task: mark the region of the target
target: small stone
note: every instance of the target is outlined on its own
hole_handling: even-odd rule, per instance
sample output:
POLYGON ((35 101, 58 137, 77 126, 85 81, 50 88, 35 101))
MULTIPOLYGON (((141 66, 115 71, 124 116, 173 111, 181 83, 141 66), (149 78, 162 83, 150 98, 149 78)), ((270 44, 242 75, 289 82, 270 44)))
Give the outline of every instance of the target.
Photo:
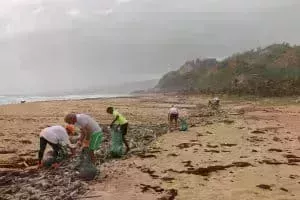
POLYGON ((32 187, 27 187, 26 190, 30 195, 32 195, 36 193, 36 189, 32 187))
POLYGON ((36 194, 32 196, 28 199, 31 200, 40 200, 40 194, 36 194))
POLYGON ((262 184, 258 184, 260 185, 255 186, 262 189, 269 190, 271 191, 272 190, 270 185, 262 184))
POLYGON ((272 148, 267 151, 272 152, 282 152, 282 150, 280 149, 274 148, 272 148))
POLYGON ((289 178, 294 179, 299 178, 299 176, 297 175, 290 175, 289 178))
POLYGON ((37 182, 36 183, 35 185, 39 187, 37 188, 42 188, 44 190, 48 189, 50 187, 49 183, 45 180, 41 180, 37 182))
POLYGON ((240 156, 240 158, 248 158, 248 156, 240 156))
POLYGON ((72 191, 70 194, 71 197, 75 196, 78 192, 78 190, 74 190, 76 191, 72 191))
POLYGON ((288 189, 281 187, 280 190, 287 192, 288 192, 288 189))
POLYGON ((228 119, 226 119, 222 121, 226 124, 230 124, 234 123, 234 120, 228 119))
POLYGON ((63 199, 59 196, 56 196, 52 199, 55 200, 61 200, 63 199))

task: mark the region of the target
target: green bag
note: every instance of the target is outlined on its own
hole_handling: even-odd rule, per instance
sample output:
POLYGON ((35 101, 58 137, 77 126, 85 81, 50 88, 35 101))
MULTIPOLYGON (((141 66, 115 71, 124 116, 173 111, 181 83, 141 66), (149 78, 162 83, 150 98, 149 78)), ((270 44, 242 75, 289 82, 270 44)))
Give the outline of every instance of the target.
POLYGON ((179 119, 180 121, 180 126, 179 130, 182 131, 187 131, 188 129, 188 125, 185 119, 179 119))
POLYGON ((111 144, 110 153, 112 157, 117 158, 121 157, 124 153, 123 146, 123 136, 121 132, 115 128, 113 128, 112 131, 111 135, 111 139, 112 143, 111 144))
POLYGON ((80 178, 88 181, 91 180, 93 180, 96 176, 98 172, 97 173, 97 169, 92 162, 89 154, 89 150, 88 148, 84 148, 81 153, 80 158, 79 170, 79 174, 80 178))

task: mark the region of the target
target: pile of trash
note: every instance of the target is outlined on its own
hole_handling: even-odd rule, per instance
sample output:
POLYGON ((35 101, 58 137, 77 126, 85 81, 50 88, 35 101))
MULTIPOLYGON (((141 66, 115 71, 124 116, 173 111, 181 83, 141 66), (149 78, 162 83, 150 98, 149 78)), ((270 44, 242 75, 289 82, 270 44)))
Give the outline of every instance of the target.
POLYGON ((130 148, 134 151, 143 151, 148 148, 147 147, 147 146, 158 138, 158 137, 167 133, 169 128, 167 124, 157 124, 153 125, 130 125, 129 127, 128 134, 127 138, 130 138, 130 148))
POLYGON ((72 166, 64 164, 59 168, 55 170, 38 170, 12 171, 0 172, 0 189, 1 199, 9 200, 20 199, 40 200, 61 199, 75 199, 82 195, 86 193, 88 189, 88 184, 78 178, 78 172, 72 169, 72 166))
POLYGON ((226 118, 227 118, 227 111, 220 108, 220 100, 217 98, 215 98, 211 100, 210 99, 207 105, 203 104, 197 104, 195 109, 194 110, 190 112, 189 120, 189 124, 192 125, 192 126, 197 124, 202 125, 206 125, 211 124, 215 122, 221 121, 226 118))
POLYGON ((0 172, 0 199, 10 200, 15 199, 41 200, 56 199, 75 199, 86 193, 88 189, 88 184, 84 181, 94 180, 99 173, 95 165, 93 165, 88 155, 88 151, 83 151, 75 158, 62 157, 61 166, 54 170, 51 167, 53 162, 52 151, 47 152, 43 159, 44 165, 42 169, 29 169, 22 171, 4 171, 0 172))
MULTIPOLYGON (((129 144, 131 151, 128 153, 129 155, 135 152, 139 152, 145 150, 149 144, 156 140, 160 136, 166 134, 168 131, 168 124, 164 123, 165 124, 156 124, 148 125, 138 124, 140 125, 134 124, 130 124, 128 128, 128 132, 126 137, 129 141, 129 144)), ((110 134, 104 133, 103 138, 100 149, 96 153, 97 158, 98 162, 102 163, 109 159, 116 157, 119 157, 119 153, 125 149, 123 148, 118 149, 117 146, 120 146, 121 141, 122 137, 119 136, 117 131, 110 134), (116 145, 113 148, 113 142, 116 145), (115 157, 114 153, 118 153, 115 157)))
MULTIPOLYGON (((128 152, 127 156, 130 156, 131 154, 135 154, 135 152, 139 152, 144 151, 148 148, 148 145, 154 141, 160 136, 168 132, 168 124, 140 125, 130 124, 128 128, 128 132, 126 136, 127 140, 129 140, 129 144, 131 151, 128 152)), ((97 166, 105 162, 110 159, 122 157, 120 155, 124 153, 124 146, 120 147, 122 136, 121 138, 118 131, 114 132, 110 133, 112 134, 107 133, 103 133, 103 138, 100 149, 95 152, 97 160, 97 166)))
MULTIPOLYGON (((102 164, 113 157, 111 154, 112 146, 112 134, 104 134, 103 141, 99 150, 95 152, 97 160, 96 165, 91 165, 90 162, 81 162, 87 158, 85 153, 81 151, 81 156, 77 156, 76 158, 69 158, 62 162, 61 166, 55 170, 46 168, 41 170, 34 169, 21 171, 10 171, 0 172, 0 192, 1 196, 0 199, 10 200, 17 199, 39 200, 62 199, 77 199, 83 195, 88 191, 88 185, 85 181, 95 179, 95 176, 99 175, 99 165, 102 164), (82 165, 82 163, 86 163, 88 165, 82 165)), ((158 124, 156 125, 130 125, 129 128, 127 138, 130 139, 131 154, 135 154, 137 152, 145 151, 148 145, 158 137, 168 132, 168 124, 158 124)))

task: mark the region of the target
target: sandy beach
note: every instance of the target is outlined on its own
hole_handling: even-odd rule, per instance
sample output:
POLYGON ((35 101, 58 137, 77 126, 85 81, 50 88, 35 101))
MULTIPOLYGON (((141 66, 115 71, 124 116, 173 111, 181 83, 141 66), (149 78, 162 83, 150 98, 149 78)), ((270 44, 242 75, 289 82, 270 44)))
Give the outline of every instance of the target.
MULTIPOLYGON (((142 154, 135 154, 134 151, 123 159, 110 160, 100 165, 101 176, 88 184, 89 190, 82 196, 91 199, 178 199, 191 200, 205 199, 209 200, 224 199, 290 199, 299 199, 300 193, 300 136, 300 105, 289 101, 259 101, 228 99, 221 99, 221 112, 216 113, 207 108, 208 97, 202 96, 148 95, 149 96, 85 100, 38 102, 13 105, 6 105, 0 106, 0 171, 30 168, 30 161, 36 159, 38 147, 38 136, 41 129, 51 125, 64 124, 63 119, 68 112, 86 113, 91 115, 101 124, 108 124, 113 118, 105 112, 107 106, 114 106, 126 116, 132 126, 138 125, 141 127, 151 125, 156 126, 167 123, 167 113, 170 106, 174 104, 180 109, 180 113, 189 120, 190 129, 186 132, 175 132, 164 134, 153 141, 142 154)), ((0 185, 0 196, 6 195, 8 185, 0 185)), ((128 137, 132 137, 134 133, 129 133, 128 137)))

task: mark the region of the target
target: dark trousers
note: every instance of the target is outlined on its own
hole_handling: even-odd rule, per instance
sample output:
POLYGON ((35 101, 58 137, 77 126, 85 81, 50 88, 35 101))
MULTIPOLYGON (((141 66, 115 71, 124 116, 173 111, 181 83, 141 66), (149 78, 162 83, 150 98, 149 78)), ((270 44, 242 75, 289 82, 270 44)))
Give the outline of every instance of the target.
POLYGON ((126 124, 120 125, 120 130, 123 136, 127 134, 128 128, 128 123, 124 123, 126 124))
POLYGON ((121 125, 120 126, 120 132, 122 133, 123 137, 122 136, 123 140, 124 145, 125 143, 126 148, 126 152, 130 151, 129 150, 129 145, 125 137, 126 137, 126 136, 128 129, 128 123, 125 124, 121 125))
POLYGON ((38 155, 40 163, 43 158, 44 153, 47 145, 48 144, 52 147, 53 151, 53 157, 56 162, 56 160, 58 155, 61 147, 60 146, 59 144, 54 144, 48 141, 43 137, 40 137, 40 149, 38 155))

